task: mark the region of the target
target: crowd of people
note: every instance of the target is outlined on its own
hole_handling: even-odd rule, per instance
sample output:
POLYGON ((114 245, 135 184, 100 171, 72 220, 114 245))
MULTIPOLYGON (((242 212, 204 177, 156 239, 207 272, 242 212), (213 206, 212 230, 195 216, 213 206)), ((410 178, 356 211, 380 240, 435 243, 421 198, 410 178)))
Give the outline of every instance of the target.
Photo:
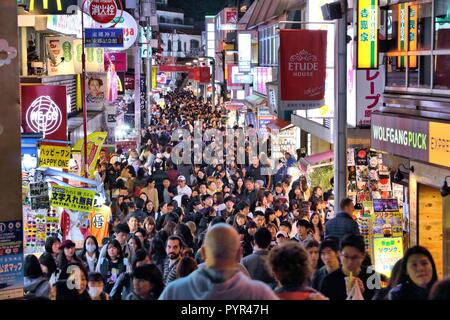
MULTIPOLYGON (((94 177, 103 184, 112 215, 109 236, 100 244, 94 236, 87 236, 81 251, 76 252, 75 243, 70 240, 60 241, 58 237, 48 237, 44 253, 39 258, 29 254, 25 260, 25 296, 30 299, 77 300, 165 300, 182 299, 277 300, 339 300, 354 299, 403 300, 450 299, 450 280, 438 281, 436 267, 429 251, 421 246, 411 247, 395 266, 390 280, 375 272, 357 224, 352 217, 354 205, 351 199, 344 199, 333 208, 333 191, 310 185, 305 175, 295 179, 288 175, 288 167, 295 166, 296 158, 288 153, 276 165, 273 174, 265 175, 262 169, 273 164, 268 157, 252 156, 252 146, 246 141, 243 150, 246 160, 244 165, 235 160, 225 164, 215 160, 210 163, 174 163, 173 151, 181 141, 173 141, 172 134, 176 129, 185 129, 192 133, 199 128, 195 121, 202 120, 200 131, 216 129, 224 135, 226 126, 222 108, 214 109, 209 101, 198 99, 187 90, 165 95, 165 107, 158 108, 149 127, 142 132, 142 153, 132 150, 126 154, 118 148, 112 155, 103 150, 94 177)), ((237 148, 226 142, 222 150, 212 150, 224 158, 237 148)), ((203 150, 220 137, 214 136, 200 146, 191 141, 193 147, 203 150)))

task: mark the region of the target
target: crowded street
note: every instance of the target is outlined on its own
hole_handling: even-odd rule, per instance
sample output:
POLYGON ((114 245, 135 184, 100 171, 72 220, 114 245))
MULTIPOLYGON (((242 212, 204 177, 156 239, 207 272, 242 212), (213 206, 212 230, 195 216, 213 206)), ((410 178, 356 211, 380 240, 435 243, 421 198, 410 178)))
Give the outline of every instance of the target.
POLYGON ((175 308, 166 307, 167 316, 192 316, 208 318, 249 315, 274 317, 275 300, 303 300, 337 304, 343 301, 413 301, 450 300, 449 201, 450 147, 450 0, 400 1, 254 0, 232 1, 126 0, 2 0, 0 38, 0 175, 2 182, 0 224, 0 300, 108 301, 107 306, 119 301, 181 301, 175 308), (227 300, 227 305, 199 305, 205 300, 227 300))

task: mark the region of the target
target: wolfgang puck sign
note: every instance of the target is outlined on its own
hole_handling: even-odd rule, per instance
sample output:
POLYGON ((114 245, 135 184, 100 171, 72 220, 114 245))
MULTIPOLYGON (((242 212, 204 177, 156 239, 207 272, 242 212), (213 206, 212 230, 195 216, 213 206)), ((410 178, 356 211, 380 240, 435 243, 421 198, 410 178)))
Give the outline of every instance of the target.
POLYGON ((280 31, 280 72, 281 90, 282 110, 295 110, 319 108, 324 105, 325 84, 326 72, 326 58, 327 32, 323 30, 291 30, 288 29, 280 31))
POLYGON ((42 133, 45 139, 56 140, 67 140, 67 107, 66 86, 38 85, 23 85, 21 88, 21 118, 23 133, 42 133))

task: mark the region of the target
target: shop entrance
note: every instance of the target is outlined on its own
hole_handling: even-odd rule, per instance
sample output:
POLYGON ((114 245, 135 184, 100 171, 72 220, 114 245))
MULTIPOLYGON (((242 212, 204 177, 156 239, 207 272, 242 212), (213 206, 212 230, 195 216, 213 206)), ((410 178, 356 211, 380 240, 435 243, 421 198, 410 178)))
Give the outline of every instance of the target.
POLYGON ((443 204, 442 197, 438 189, 421 184, 418 184, 418 219, 417 224, 418 228, 418 244, 427 248, 431 253, 435 261, 439 278, 442 278, 443 272, 443 204))

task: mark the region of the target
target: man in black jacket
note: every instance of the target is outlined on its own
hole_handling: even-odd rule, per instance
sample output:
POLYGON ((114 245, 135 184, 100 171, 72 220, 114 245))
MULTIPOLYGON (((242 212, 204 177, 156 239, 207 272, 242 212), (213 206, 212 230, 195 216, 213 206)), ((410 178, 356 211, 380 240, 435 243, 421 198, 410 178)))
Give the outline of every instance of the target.
POLYGON ((344 236, 349 234, 358 235, 360 234, 359 228, 357 222, 353 219, 352 215, 354 210, 354 205, 352 199, 346 198, 341 201, 340 205, 341 211, 336 216, 336 217, 330 220, 326 223, 325 232, 325 237, 332 236, 342 240, 344 236))
POLYGON ((177 195, 177 191, 176 187, 172 186, 171 185, 170 180, 167 176, 163 179, 162 184, 160 188, 158 188, 158 192, 159 202, 161 203, 166 202, 170 202, 177 195))
POLYGON ((255 182, 253 178, 249 177, 245 179, 245 184, 244 199, 249 202, 250 206, 250 211, 253 213, 256 207, 257 197, 257 191, 255 188, 255 182))

